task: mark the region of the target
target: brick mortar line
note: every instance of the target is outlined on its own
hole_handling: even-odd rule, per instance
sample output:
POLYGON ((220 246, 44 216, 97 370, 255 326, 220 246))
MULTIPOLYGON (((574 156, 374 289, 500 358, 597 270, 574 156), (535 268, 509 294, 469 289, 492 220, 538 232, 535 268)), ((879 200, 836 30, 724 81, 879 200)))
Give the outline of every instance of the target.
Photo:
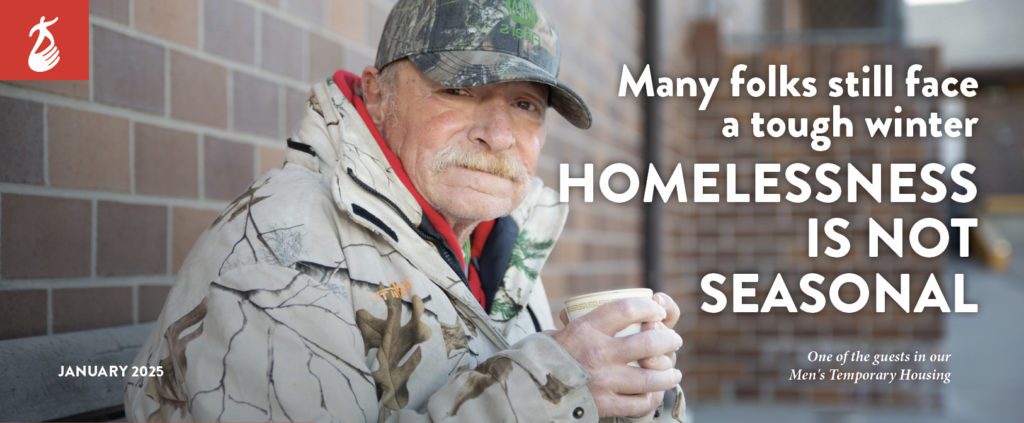
POLYGON ((330 22, 328 12, 324 12, 325 21, 324 25, 316 25, 282 10, 271 7, 263 3, 252 0, 242 0, 240 1, 251 6, 258 12, 260 11, 265 12, 279 19, 312 33, 316 33, 337 43, 342 44, 343 48, 351 48, 372 57, 376 54, 376 46, 369 46, 364 43, 357 42, 335 33, 329 29, 330 22))
POLYGON ((205 191, 205 136, 198 136, 197 143, 197 166, 198 178, 197 176, 198 189, 197 193, 200 200, 206 200, 205 191))
POLYGON ((243 64, 224 59, 209 52, 201 51, 191 47, 179 44, 148 34, 137 31, 120 24, 101 18, 94 18, 93 25, 136 39, 155 44, 167 50, 171 50, 202 59, 224 67, 229 71, 242 71, 272 81, 277 84, 290 86, 300 89, 309 89, 311 83, 304 81, 299 81, 288 78, 252 65, 243 64))
POLYGON ((286 104, 287 88, 280 86, 277 87, 277 95, 278 99, 276 108, 277 114, 276 118, 278 129, 278 139, 286 139, 288 136, 288 130, 286 120, 286 104))
POLYGON ((92 198, 90 201, 91 214, 90 231, 90 276, 94 279, 97 275, 97 249, 98 241, 97 243, 98 235, 98 200, 92 198))
MULTIPOLYGON (((94 87, 96 78, 95 75, 94 44, 95 46, 93 32, 90 27, 88 32, 89 42, 89 69, 88 92, 88 99, 91 103, 95 101, 95 91, 94 87)), ((90 16, 90 25, 92 22, 92 16, 90 16)))
POLYGON ((138 305, 139 301, 139 288, 137 284, 133 284, 131 287, 131 297, 132 295, 131 304, 132 324, 136 326, 139 322, 138 313, 139 309, 138 305))
POLYGON ((15 279, 0 280, 0 292, 43 288, 48 289, 82 288, 123 287, 136 286, 171 286, 175 280, 175 276, 157 275, 142 276, 107 277, 95 278, 90 277, 72 278, 15 279))
MULTIPOLYGON (((47 286, 46 291, 47 295, 46 326, 46 335, 53 335, 53 322, 54 324, 53 311, 54 308, 53 303, 53 290, 47 286)), ((2 281, 0 281, 0 286, 2 286, 2 281)))
POLYGON ((205 51, 205 2, 209 0, 197 0, 197 45, 196 50, 201 51, 205 51))
POLYGON ((186 207, 214 211, 220 211, 227 206, 228 201, 216 201, 162 197, 95 191, 85 191, 63 188, 5 183, 0 183, 0 193, 14 194, 43 197, 49 197, 93 201, 107 201, 140 205, 169 206, 186 207))
MULTIPOLYGON (((3 218, 3 207, 2 200, 3 196, 0 194, 0 241, 4 238, 2 237, 3 233, 2 231, 3 225, 2 226, 3 218)), ((2 258, 3 242, 0 242, 0 254, 0 258, 2 258)), ((2 270, 3 259, 0 259, 0 275, 3 275, 2 270)))
POLYGON ((46 104, 72 108, 82 111, 91 112, 181 131, 188 131, 203 135, 213 135, 229 141, 261 146, 274 146, 283 143, 283 140, 275 140, 271 137, 262 137, 247 133, 209 127, 161 116, 153 115, 131 109, 122 108, 83 100, 70 98, 13 85, 5 84, 0 84, 0 96, 4 96, 46 104))
POLYGON ((136 144, 135 140, 136 136, 136 121, 129 121, 129 155, 128 159, 129 163, 129 176, 130 186, 129 192, 133 195, 137 194, 135 166, 135 162, 136 144))
POLYGON ((263 54, 262 37, 263 17, 263 13, 266 13, 258 10, 254 10, 254 32, 253 36, 254 56, 254 68, 263 70, 263 54))
MULTIPOLYGON (((306 32, 301 38, 300 42, 302 51, 300 53, 301 57, 306 58, 300 64, 301 68, 300 71, 300 75, 308 80, 310 79, 310 62, 312 61, 310 40, 312 32, 306 32)), ((311 80, 314 80, 323 76, 317 76, 311 80)), ((326 1, 323 6, 326 7, 326 1)), ((344 63, 344 56, 342 60, 344 63)))
POLYGON ((167 207, 166 212, 167 220, 166 225, 165 248, 166 246, 165 257, 165 270, 166 274, 171 275, 175 274, 176 269, 173 269, 173 232, 174 228, 173 221, 173 207, 167 207))
POLYGON ((42 105, 43 109, 43 126, 42 130, 43 134, 43 161, 42 165, 43 169, 43 184, 47 186, 51 184, 49 173, 49 139, 48 122, 49 106, 45 103, 42 105))
POLYGON ((171 116, 171 96, 172 92, 171 87, 171 48, 164 48, 164 67, 163 71, 164 83, 164 111, 163 116, 170 118, 171 116))
POLYGON ((254 181, 261 174, 261 170, 262 152, 260 148, 254 148, 254 154, 252 155, 253 169, 253 174, 254 181))
POLYGON ((377 46, 372 46, 352 40, 334 33, 330 28, 332 20, 325 9, 324 16, 326 20, 323 26, 319 26, 308 23, 303 19, 295 16, 288 12, 268 6, 257 1, 247 1, 247 3, 255 8, 268 12, 274 16, 311 33, 315 33, 342 45, 343 47, 352 49, 373 57, 377 51, 377 46))
POLYGON ((234 90, 234 72, 226 72, 226 92, 228 96, 228 101, 226 102, 227 110, 227 123, 226 127, 228 131, 236 132, 234 118, 235 101, 234 90))

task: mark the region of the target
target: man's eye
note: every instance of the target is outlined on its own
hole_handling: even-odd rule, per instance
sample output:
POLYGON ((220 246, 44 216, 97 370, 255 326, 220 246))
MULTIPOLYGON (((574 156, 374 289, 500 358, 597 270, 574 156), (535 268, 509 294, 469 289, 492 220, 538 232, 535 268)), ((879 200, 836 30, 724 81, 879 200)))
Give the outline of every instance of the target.
POLYGON ((463 88, 447 88, 442 91, 443 92, 450 95, 454 95, 458 96, 469 95, 469 91, 463 88))
POLYGON ((516 106, 524 110, 530 111, 534 111, 539 109, 534 103, 527 101, 518 101, 517 103, 516 101, 516 106))

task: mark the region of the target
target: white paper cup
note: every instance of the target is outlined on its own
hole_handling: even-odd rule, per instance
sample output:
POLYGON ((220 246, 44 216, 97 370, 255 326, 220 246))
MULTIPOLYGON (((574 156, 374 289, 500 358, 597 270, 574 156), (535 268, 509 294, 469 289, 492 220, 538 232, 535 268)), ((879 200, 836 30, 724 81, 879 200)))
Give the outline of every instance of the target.
MULTIPOLYGON (((564 303, 566 307, 568 318, 570 321, 581 317, 601 305, 619 300, 633 298, 640 298, 653 299, 653 290, 646 288, 631 288, 629 289, 624 289, 604 291, 581 295, 567 299, 564 303)), ((614 335, 618 337, 626 336, 639 333, 641 329, 641 323, 634 323, 614 335)))

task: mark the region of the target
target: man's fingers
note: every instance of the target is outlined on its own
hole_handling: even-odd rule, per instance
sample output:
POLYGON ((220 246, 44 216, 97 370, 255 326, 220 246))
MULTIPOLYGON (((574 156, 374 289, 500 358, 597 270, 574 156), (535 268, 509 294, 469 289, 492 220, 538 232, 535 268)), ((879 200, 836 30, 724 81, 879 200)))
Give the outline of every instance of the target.
POLYGON ((567 325, 569 322, 568 318, 567 311, 566 309, 562 309, 561 313, 560 311, 559 317, 563 325, 567 325))
POLYGON ((675 364, 669 355, 660 355, 658 356, 645 358, 638 361, 638 363, 643 369, 658 370, 666 370, 672 368, 675 364))
POLYGON ((680 309, 676 303, 668 294, 658 292, 654 296, 654 300, 666 310, 667 315, 663 322, 670 329, 674 328, 678 321, 680 316, 680 309))
POLYGON ((600 377, 606 385, 610 385, 613 392, 620 394, 641 394, 653 392, 663 392, 672 388, 681 381, 681 372, 673 368, 662 370, 653 370, 627 366, 617 366, 609 369, 600 377))
POLYGON ((664 320, 667 316, 666 309, 650 299, 638 298, 631 298, 603 304, 579 319, 584 320, 591 326, 605 334, 611 336, 632 324, 638 323, 664 320))
POLYGON ((615 361, 626 363, 651 357, 669 354, 678 350, 682 345, 682 339, 676 332, 666 329, 656 329, 638 333, 625 337, 617 338, 613 341, 616 345, 613 355, 615 361))
POLYGON ((595 397, 595 402, 599 410, 602 410, 601 417, 617 416, 630 417, 637 417, 646 415, 660 406, 663 399, 663 393, 659 392, 647 394, 631 395, 608 394, 595 397))

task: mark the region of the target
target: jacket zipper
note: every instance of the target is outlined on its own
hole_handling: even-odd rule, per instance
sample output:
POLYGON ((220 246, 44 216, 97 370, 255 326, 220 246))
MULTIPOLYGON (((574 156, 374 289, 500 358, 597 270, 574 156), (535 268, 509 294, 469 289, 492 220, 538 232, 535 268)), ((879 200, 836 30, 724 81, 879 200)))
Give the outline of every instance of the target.
POLYGON ((439 251, 443 260, 448 264, 468 287, 468 276, 462 271, 462 267, 446 242, 442 239, 437 238, 435 234, 428 233, 412 223, 408 218, 394 202, 372 187, 365 183, 355 176, 351 168, 347 168, 346 173, 361 187, 374 195, 383 201, 396 212, 409 227, 420 236, 435 246, 439 251))
MULTIPOLYGON (((487 317, 480 307, 472 308, 460 301, 452 301, 455 306, 463 309, 463 314, 467 317, 476 317, 474 324, 501 349, 506 349, 510 347, 508 340, 494 329, 485 318, 487 317)), ((438 240, 434 235, 427 233, 412 223, 396 204, 388 198, 355 176, 351 168, 346 168, 346 173, 355 181, 357 185, 371 193, 383 201, 396 212, 411 229, 422 237, 438 247, 439 242, 445 245, 442 240, 438 240)), ((450 266, 457 261, 450 249, 446 247, 439 249, 442 257, 450 266)), ((467 276, 461 270, 461 266, 454 267, 461 280, 468 286, 467 276)))

